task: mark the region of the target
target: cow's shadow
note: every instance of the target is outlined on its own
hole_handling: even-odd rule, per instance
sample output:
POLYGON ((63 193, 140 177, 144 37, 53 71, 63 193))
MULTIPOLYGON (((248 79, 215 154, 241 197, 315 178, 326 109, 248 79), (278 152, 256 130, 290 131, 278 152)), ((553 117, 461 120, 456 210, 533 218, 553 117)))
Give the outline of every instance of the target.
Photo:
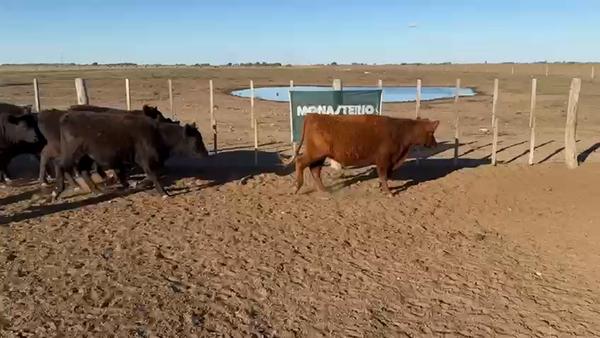
MULTIPOLYGON (((278 153, 273 151, 235 150, 218 153, 207 158, 173 158, 167 161, 161 176, 160 181, 171 196, 175 196, 235 181, 247 179, 256 175, 273 173, 279 176, 284 176, 294 173, 295 165, 284 166, 278 153), (203 181, 199 184, 193 183, 187 183, 183 187, 173 186, 176 181, 187 178, 193 178, 203 181)), ((64 198, 54 203, 48 203, 37 205, 31 205, 17 214, 8 216, 0 216, 0 225, 40 217, 58 212, 65 211, 109 201, 116 198, 123 197, 145 191, 155 193, 154 186, 149 186, 135 189, 117 190, 114 186, 104 187, 104 193, 98 196, 89 195, 86 199, 73 200, 66 194, 64 198)), ((456 166, 452 165, 452 160, 424 159, 430 156, 449 149, 454 145, 440 143, 437 148, 428 150, 420 155, 422 165, 418 167, 410 161, 397 170, 391 179, 398 180, 412 180, 404 185, 404 189, 412 185, 442 177, 455 170, 467 167, 471 167, 490 162, 483 160, 469 160, 461 159, 456 166)), ((339 183, 343 185, 350 185, 357 182, 369 180, 378 177, 374 170, 354 176, 339 183)), ((28 192, 1 200, 7 203, 14 203, 31 197, 35 193, 28 192)), ((139 169, 134 169, 132 179, 141 179, 139 169)), ((44 188, 46 197, 53 187, 44 188)), ((169 200, 163 201, 168 206, 169 200)))
POLYGON ((119 191, 121 190, 111 189, 111 191, 98 196, 91 197, 83 200, 73 201, 62 201, 62 203, 51 204, 33 205, 30 206, 18 214, 7 216, 0 215, 0 226, 5 226, 12 222, 17 222, 44 216, 59 212, 75 209, 86 206, 106 202, 119 197, 124 197, 139 192, 141 189, 134 189, 119 191))
MULTIPOLYGON (((405 181, 405 183, 399 186, 390 188, 393 194, 404 191, 411 187, 424 182, 436 180, 444 177, 456 171, 467 168, 475 168, 479 166, 489 164, 490 160, 480 159, 459 159, 456 164, 452 159, 430 159, 422 160, 419 165, 413 160, 405 162, 400 168, 396 169, 388 180, 395 181, 405 181)), ((375 166, 353 175, 341 175, 339 181, 330 186, 330 191, 337 191, 354 184, 371 180, 379 180, 375 166)))
POLYGON ((176 195, 192 191, 225 184, 231 182, 248 179, 257 175, 274 173, 280 176, 288 175, 294 171, 294 165, 284 166, 278 153, 274 152, 247 150, 236 150, 232 151, 221 152, 208 158, 174 158, 167 161, 160 181, 166 186, 170 186, 179 180, 187 178, 193 178, 208 182, 198 186, 179 188, 169 188, 169 191, 176 195))
MULTIPOLYGON (((279 175, 288 175, 295 169, 293 165, 284 168, 277 152, 271 152, 248 150, 236 150, 227 152, 218 153, 207 158, 170 158, 166 163, 159 180, 171 196, 175 196, 193 191, 224 184, 257 175, 268 173, 275 173, 279 175), (186 178, 194 178, 203 181, 202 183, 183 187, 170 187, 177 181, 186 178)), ((31 205, 18 214, 7 216, 0 215, 0 225, 5 225, 11 222, 16 222, 39 217, 59 212, 109 201, 113 199, 130 195, 143 191, 155 192, 153 185, 124 190, 118 189, 118 184, 102 187, 103 194, 96 196, 89 194, 86 199, 73 201, 72 197, 81 197, 81 192, 74 194, 70 191, 66 191, 62 198, 54 203, 50 203, 50 194, 54 187, 53 183, 52 185, 43 189, 32 190, 4 198, 0 200, 4 204, 16 203, 29 199, 39 205, 31 205)), ((135 167, 131 172, 131 180, 142 180, 143 174, 135 167)), ((168 204, 168 199, 163 203, 168 204)))

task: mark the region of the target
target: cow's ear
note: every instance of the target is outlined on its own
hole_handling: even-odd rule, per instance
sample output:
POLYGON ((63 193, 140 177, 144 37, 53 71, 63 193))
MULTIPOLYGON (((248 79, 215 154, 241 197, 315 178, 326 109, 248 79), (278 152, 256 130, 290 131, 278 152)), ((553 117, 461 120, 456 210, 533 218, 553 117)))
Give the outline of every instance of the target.
POLYGON ((191 128, 189 124, 185 124, 184 128, 184 132, 185 136, 191 136, 191 128))
POLYGON ((430 122, 431 129, 434 131, 436 130, 439 125, 440 121, 438 120, 430 122))

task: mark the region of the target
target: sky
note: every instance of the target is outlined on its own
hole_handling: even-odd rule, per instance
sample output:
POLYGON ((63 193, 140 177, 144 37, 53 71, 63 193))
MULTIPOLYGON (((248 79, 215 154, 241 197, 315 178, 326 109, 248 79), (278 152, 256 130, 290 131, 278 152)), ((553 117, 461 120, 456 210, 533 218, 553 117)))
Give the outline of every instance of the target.
POLYGON ((575 61, 600 61, 600 0, 504 0, 500 1, 482 0, 345 0, 228 0, 0 0, 0 63, 60 63, 102 63, 133 62, 141 64, 209 63, 218 64, 249 62, 280 62, 285 64, 352 63, 452 62, 457 63, 492 62, 575 61))

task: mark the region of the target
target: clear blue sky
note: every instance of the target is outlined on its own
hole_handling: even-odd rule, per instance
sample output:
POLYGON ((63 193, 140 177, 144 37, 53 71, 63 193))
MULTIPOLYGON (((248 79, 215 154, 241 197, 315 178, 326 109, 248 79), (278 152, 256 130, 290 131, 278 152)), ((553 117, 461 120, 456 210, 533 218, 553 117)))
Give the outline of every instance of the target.
POLYGON ((600 61, 600 0, 445 0, 344 0, 228 0, 77 0, 0 0, 0 63, 60 62, 62 53, 64 62, 89 63, 95 62, 178 63, 276 62, 300 64, 339 62, 395 63, 406 62, 488 62, 549 60, 600 61))

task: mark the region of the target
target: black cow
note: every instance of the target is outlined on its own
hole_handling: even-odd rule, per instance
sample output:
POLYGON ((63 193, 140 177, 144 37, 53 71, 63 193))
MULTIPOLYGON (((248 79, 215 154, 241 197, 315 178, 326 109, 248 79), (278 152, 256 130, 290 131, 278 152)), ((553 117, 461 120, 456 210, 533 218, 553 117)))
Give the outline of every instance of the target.
MULTIPOLYGON (((41 152, 39 171, 39 180, 43 186, 47 186, 47 180, 46 169, 48 166, 49 160, 57 158, 60 154, 60 118, 68 111, 51 109, 41 111, 38 118, 38 125, 40 130, 47 142, 41 152)), ((91 169, 92 163, 91 159, 84 157, 78 165, 77 171, 91 169)), ((70 173, 66 173, 65 176, 71 186, 78 187, 70 173)), ((103 178, 107 177, 102 168, 97 168, 97 172, 103 178)))
MULTIPOLYGON (((40 129, 47 140, 47 144, 42 151, 40 162, 39 179, 43 186, 47 184, 46 175, 46 168, 49 160, 57 158, 60 154, 60 133, 59 120, 68 111, 52 109, 50 110, 45 110, 40 113, 40 129)), ((129 111, 107 107, 88 105, 74 105, 69 108, 69 111, 80 112, 78 111, 117 114, 131 114, 137 116, 145 116, 162 122, 179 124, 178 122, 164 117, 160 111, 155 107, 144 105, 142 110, 137 110, 129 111)), ((84 170, 89 171, 94 164, 96 164, 96 172, 105 180, 106 175, 103 169, 97 166, 98 165, 85 155, 77 165, 77 171, 80 172, 84 170)), ((70 185, 77 186, 70 174, 71 173, 65 173, 67 179, 70 185)))
POLYGON ((110 113, 114 113, 118 114, 123 113, 128 113, 136 115, 144 115, 153 119, 157 120, 161 122, 165 122, 178 123, 177 121, 174 121, 169 118, 165 118, 163 114, 155 107, 143 105, 142 110, 134 110, 130 111, 108 107, 88 105, 74 105, 69 107, 69 111, 86 111, 91 112, 110 113))
POLYGON ((2 102, 0 102, 0 114, 9 113, 7 114, 18 115, 32 113, 32 106, 30 105, 24 106, 20 106, 2 102))
MULTIPOLYGON (((202 137, 195 124, 182 126, 172 123, 162 123, 145 117, 126 114, 110 114, 78 111, 66 113, 60 120, 60 156, 56 162, 57 176, 57 184, 56 189, 53 193, 53 200, 57 199, 64 190, 64 172, 71 172, 83 156, 88 156, 104 168, 111 168, 116 170, 119 179, 124 188, 128 188, 125 166, 135 164, 139 165, 154 184, 156 189, 165 199, 168 195, 157 179, 157 172, 164 164, 171 154, 177 153, 188 156, 188 155, 204 157, 208 156, 202 137)), ((90 178, 88 173, 81 172, 82 176, 95 194, 100 192, 90 178)))
POLYGON ((12 158, 25 153, 33 154, 39 156, 40 152, 46 143, 37 126, 37 120, 35 115, 30 113, 20 114, 16 114, 12 112, 0 112, 0 182, 9 181, 10 179, 7 172, 7 168, 12 158))

